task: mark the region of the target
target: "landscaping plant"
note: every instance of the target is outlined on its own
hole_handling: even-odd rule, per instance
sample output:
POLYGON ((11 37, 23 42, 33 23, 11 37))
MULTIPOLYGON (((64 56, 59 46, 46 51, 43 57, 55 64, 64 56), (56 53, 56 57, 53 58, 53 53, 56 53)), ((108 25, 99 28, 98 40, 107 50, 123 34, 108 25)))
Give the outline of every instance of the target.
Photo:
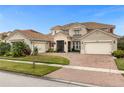
POLYGON ((54 49, 53 48, 49 48, 47 52, 54 52, 54 49))
POLYGON ((118 39, 118 49, 123 50, 124 50, 124 36, 118 39))
POLYGON ((23 42, 14 42, 12 45, 12 55, 13 57, 17 57, 29 55, 31 54, 31 50, 29 46, 23 42))
POLYGON ((115 57, 120 58, 124 57, 124 51, 122 50, 118 50, 116 51, 115 51, 111 54, 115 57))
POLYGON ((8 53, 9 51, 10 53, 11 45, 8 43, 1 42, 0 45, 0 55, 4 55, 8 53))
POLYGON ((35 47, 34 46, 32 55, 38 55, 38 49, 39 48, 35 47))

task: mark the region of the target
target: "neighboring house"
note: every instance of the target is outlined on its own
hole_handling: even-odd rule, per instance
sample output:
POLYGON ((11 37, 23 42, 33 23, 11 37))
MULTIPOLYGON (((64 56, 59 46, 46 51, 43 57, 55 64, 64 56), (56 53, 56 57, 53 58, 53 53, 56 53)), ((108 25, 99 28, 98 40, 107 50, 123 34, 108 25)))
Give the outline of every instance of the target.
POLYGON ((113 25, 99 23, 93 22, 86 22, 84 23, 73 23, 61 26, 56 26, 51 29, 52 31, 52 36, 54 36, 54 50, 55 50, 59 52, 65 52, 76 51, 80 51, 81 54, 110 54, 114 51, 117 50, 117 38, 119 38, 119 36, 115 35, 114 32, 115 26, 113 25))
POLYGON ((9 36, 12 32, 10 31, 8 32, 6 32, 0 33, 0 42, 4 42, 5 38, 9 36))
POLYGON ((32 51, 33 51, 34 47, 37 47, 38 48, 38 52, 41 53, 45 52, 49 49, 50 45, 50 43, 52 39, 49 35, 45 35, 41 33, 37 32, 33 30, 15 30, 14 32, 13 30, 13 34, 12 32, 6 39, 5 38, 6 42, 10 43, 19 42, 24 42, 29 45, 32 51))

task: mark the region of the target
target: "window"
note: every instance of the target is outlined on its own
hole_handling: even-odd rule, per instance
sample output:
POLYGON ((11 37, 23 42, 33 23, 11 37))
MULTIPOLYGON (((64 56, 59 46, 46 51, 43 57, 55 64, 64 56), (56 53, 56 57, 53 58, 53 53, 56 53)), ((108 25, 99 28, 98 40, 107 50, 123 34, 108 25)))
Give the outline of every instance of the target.
POLYGON ((81 48, 80 41, 73 41, 73 49, 78 50, 81 48))
POLYGON ((56 34, 56 31, 53 32, 56 34))
POLYGON ((77 35, 78 35, 80 30, 74 30, 76 36, 77 35))

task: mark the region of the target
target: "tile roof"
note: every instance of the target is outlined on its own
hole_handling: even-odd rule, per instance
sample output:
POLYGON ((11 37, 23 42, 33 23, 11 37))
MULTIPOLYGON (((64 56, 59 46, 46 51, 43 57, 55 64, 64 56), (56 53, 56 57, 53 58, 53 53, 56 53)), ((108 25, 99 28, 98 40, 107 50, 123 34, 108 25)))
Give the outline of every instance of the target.
POLYGON ((4 32, 0 33, 0 40, 3 40, 7 37, 13 32, 9 31, 8 32, 4 32))
POLYGON ((88 29, 95 29, 108 28, 115 28, 115 26, 113 25, 100 23, 92 22, 87 22, 81 23, 75 22, 77 23, 72 23, 61 26, 59 26, 59 25, 52 28, 52 30, 62 30, 69 29, 73 27, 80 26, 84 26, 88 29))
POLYGON ((15 32, 19 32, 23 34, 30 39, 35 40, 42 40, 51 41, 52 39, 53 38, 49 35, 46 35, 36 31, 32 30, 15 30, 15 32))

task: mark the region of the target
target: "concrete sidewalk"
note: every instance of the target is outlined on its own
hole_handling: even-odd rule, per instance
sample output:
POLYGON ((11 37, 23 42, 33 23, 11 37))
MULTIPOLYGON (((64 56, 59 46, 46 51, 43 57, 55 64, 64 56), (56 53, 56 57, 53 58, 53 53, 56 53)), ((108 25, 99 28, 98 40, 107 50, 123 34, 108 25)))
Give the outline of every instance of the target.
MULTIPOLYGON (((88 84, 99 86, 114 86, 118 87, 119 86, 123 86, 124 88, 124 77, 120 74, 123 73, 124 73, 124 71, 117 70, 111 69, 98 68, 86 67, 79 66, 65 65, 51 64, 41 63, 37 63, 35 64, 43 65, 54 66, 58 67, 62 67, 62 69, 58 70, 47 75, 44 77, 48 77, 50 78, 63 80, 73 82, 88 84)), ((0 59, 0 60, 13 62, 22 63, 32 64, 32 62, 26 61, 20 61, 12 60, 0 59)))
MULTIPOLYGON (((120 70, 109 69, 101 68, 85 67, 81 66, 64 65, 54 64, 40 63, 36 63, 34 64, 42 65, 53 66, 65 68, 69 69, 78 70, 86 71, 99 72, 104 72, 102 73, 106 72, 104 73, 118 74, 124 74, 124 71, 120 70)), ((0 60, 4 61, 8 61, 12 62, 21 63, 33 64, 33 62, 28 61, 24 61, 10 60, 4 59, 0 59, 0 60)))

